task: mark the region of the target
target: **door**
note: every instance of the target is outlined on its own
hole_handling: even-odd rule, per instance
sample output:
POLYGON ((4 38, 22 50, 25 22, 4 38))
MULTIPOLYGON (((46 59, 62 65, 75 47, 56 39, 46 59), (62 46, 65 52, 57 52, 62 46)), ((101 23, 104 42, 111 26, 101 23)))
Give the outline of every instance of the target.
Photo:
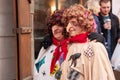
POLYGON ((16 58, 17 62, 16 60, 16 74, 17 72, 16 79, 19 80, 32 80, 32 58, 31 54, 32 56, 31 49, 31 34, 32 30, 30 22, 31 21, 30 14, 30 6, 31 0, 14 0, 14 20, 15 26, 14 31, 16 35, 16 43, 17 49, 16 54, 17 52, 16 58))

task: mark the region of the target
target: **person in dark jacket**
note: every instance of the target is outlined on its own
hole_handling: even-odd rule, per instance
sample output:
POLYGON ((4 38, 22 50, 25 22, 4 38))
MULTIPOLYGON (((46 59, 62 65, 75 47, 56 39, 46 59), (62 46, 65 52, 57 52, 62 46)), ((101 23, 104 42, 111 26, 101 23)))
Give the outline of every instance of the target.
POLYGON ((113 52, 118 41, 120 44, 120 33, 119 24, 119 20, 117 16, 112 13, 111 12, 111 4, 110 0, 100 0, 99 5, 100 3, 100 11, 98 16, 99 22, 100 20, 101 29, 102 33, 105 38, 105 45, 108 52, 109 59, 111 59, 113 52))

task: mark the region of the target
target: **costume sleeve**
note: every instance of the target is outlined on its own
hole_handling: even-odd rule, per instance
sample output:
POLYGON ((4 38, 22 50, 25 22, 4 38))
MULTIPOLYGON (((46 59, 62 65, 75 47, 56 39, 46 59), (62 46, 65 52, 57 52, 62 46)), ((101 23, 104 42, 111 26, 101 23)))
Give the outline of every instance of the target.
POLYGON ((34 80, 40 79, 39 78, 39 74, 35 65, 40 59, 43 54, 45 50, 43 47, 40 49, 37 59, 34 61, 33 70, 33 74, 34 72, 33 77, 34 80))
POLYGON ((93 43, 94 52, 95 56, 94 57, 93 66, 92 71, 93 69, 92 73, 93 71, 92 75, 92 79, 90 80, 115 80, 114 74, 113 73, 112 66, 108 57, 108 54, 104 46, 105 45, 100 44, 102 43, 97 42, 95 43, 93 43))
POLYGON ((43 48, 45 47, 42 47, 39 52, 37 59, 35 60, 35 64, 36 63, 40 60, 46 49, 43 48))
POLYGON ((35 64, 33 67, 33 74, 34 72, 33 76, 33 80, 38 80, 39 78, 39 72, 38 74, 35 64))
POLYGON ((40 79, 38 78, 39 76, 39 74, 35 65, 41 58, 45 51, 46 50, 42 47, 39 52, 37 59, 34 61, 33 69, 34 75, 33 73, 34 80, 40 79))

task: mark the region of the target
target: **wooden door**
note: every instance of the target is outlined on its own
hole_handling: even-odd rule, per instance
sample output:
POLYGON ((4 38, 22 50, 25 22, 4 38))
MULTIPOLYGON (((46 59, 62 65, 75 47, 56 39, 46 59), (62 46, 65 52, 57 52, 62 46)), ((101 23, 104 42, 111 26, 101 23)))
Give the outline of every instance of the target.
POLYGON ((14 31, 15 31, 17 37, 16 38, 17 48, 16 55, 17 53, 16 58, 16 72, 17 70, 16 74, 17 72, 16 80, 32 80, 32 63, 31 48, 31 30, 32 32, 31 28, 32 30, 30 23, 31 19, 30 21, 30 0, 14 0, 14 14, 15 12, 14 17, 15 27, 14 31))

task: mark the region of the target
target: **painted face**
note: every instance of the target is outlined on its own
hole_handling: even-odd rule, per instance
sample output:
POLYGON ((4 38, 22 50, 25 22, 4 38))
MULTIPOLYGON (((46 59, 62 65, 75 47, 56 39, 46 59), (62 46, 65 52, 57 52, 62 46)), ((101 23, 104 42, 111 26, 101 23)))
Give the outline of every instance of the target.
POLYGON ((111 6, 110 2, 105 3, 103 2, 102 1, 100 8, 101 13, 103 16, 107 16, 109 14, 111 7, 111 6))
POLYGON ((63 31, 63 27, 61 26, 55 25, 51 27, 53 28, 52 29, 53 37, 57 39, 58 40, 63 40, 64 38, 63 31))
POLYGON ((79 25, 78 27, 78 23, 76 19, 74 18, 72 18, 69 22, 66 28, 66 30, 69 34, 70 37, 75 36, 81 33, 81 29, 79 25))

